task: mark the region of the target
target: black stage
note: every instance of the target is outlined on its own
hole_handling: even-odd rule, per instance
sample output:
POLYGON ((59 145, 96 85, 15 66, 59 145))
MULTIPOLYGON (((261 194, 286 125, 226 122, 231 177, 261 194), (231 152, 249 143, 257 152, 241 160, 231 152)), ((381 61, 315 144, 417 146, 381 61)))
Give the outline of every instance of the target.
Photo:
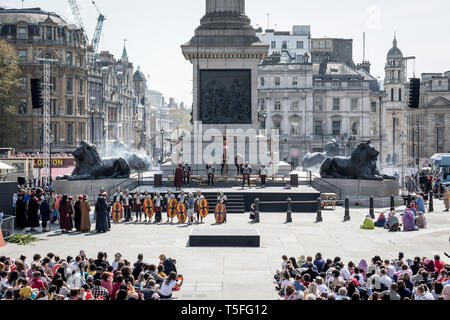
MULTIPOLYGON (((292 202, 292 212, 305 213, 317 212, 317 200, 320 196, 320 192, 308 186, 300 186, 289 190, 282 187, 269 187, 265 188, 255 187, 251 189, 245 188, 243 191, 241 187, 215 188, 210 188, 206 187, 200 188, 190 188, 188 187, 183 189, 186 193, 191 192, 195 194, 199 189, 208 201, 210 213, 213 213, 216 205, 217 194, 220 191, 224 192, 228 199, 227 212, 231 214, 236 213, 242 213, 249 212, 251 203, 257 198, 260 200, 259 212, 274 212, 278 213, 287 211, 287 198, 291 198, 292 202)), ((147 191, 151 193, 159 192, 164 195, 168 188, 157 188, 150 186, 142 186, 138 188, 141 192, 147 191)), ((174 194, 180 193, 172 187, 171 189, 174 194)))
POLYGON ((192 228, 189 238, 189 246, 192 247, 260 247, 260 235, 258 229, 237 229, 215 228, 197 228, 192 228))

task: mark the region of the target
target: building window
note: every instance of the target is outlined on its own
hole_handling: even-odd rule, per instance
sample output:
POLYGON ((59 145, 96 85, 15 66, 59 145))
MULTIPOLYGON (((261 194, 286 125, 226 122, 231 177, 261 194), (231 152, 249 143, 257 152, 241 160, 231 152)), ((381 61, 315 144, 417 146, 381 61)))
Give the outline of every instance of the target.
POLYGON ((69 123, 68 125, 67 123, 67 142, 68 144, 72 144, 73 140, 73 125, 69 123))
POLYGON ((314 134, 317 135, 321 135, 322 133, 322 121, 314 121, 314 134))
POLYGON ((83 123, 79 123, 79 137, 81 141, 84 141, 85 139, 85 134, 84 125, 83 123))
POLYGON ((19 142, 21 145, 25 145, 27 142, 27 136, 28 136, 27 132, 28 130, 27 123, 23 122, 21 123, 19 123, 19 130, 20 134, 19 138, 19 142))
POLYGON ((79 93, 83 93, 84 91, 84 81, 83 79, 79 79, 79 93))
POLYGON ((52 91, 56 91, 56 78, 54 77, 50 77, 50 90, 52 91))
POLYGON ((67 52, 66 57, 67 59, 66 60, 68 65, 72 65, 73 63, 73 57, 71 52, 67 52))
POLYGON ((333 135, 337 136, 341 134, 341 121, 333 121, 333 135))
POLYGON ((275 77, 275 86, 280 86, 281 82, 280 77, 275 77))
POLYGON ((339 111, 340 109, 340 99, 338 98, 333 98, 333 110, 335 111, 339 111))
POLYGON ((261 110, 264 110, 265 108, 265 99, 263 98, 261 98, 260 101, 261 110))
POLYGON ((27 100, 25 99, 20 99, 19 106, 19 111, 18 109, 19 114, 26 114, 27 112, 27 100))
POLYGON ((394 99, 394 88, 392 88, 391 91, 391 100, 393 103, 394 99))
POLYGON ((52 27, 48 26, 46 28, 46 40, 51 41, 52 39, 52 27))
POLYGON ((318 97, 314 99, 314 106, 315 110, 322 111, 323 109, 323 99, 322 97, 318 97))
POLYGON ((84 113, 84 101, 82 100, 78 100, 78 113, 79 115, 83 115, 84 113))
POLYGON ((352 98, 351 101, 351 107, 352 111, 357 110, 358 108, 358 99, 356 98, 352 98))
POLYGON ((73 86, 72 79, 73 78, 69 77, 67 79, 67 90, 68 92, 72 92, 73 90, 73 86))
POLYGON ((271 49, 276 49, 276 41, 272 41, 271 44, 271 49))
POLYGON ((27 39, 26 34, 26 28, 24 27, 19 27, 18 30, 18 39, 23 40, 27 39))
POLYGON ((319 48, 318 41, 316 40, 314 41, 313 42, 313 46, 315 49, 319 48))
POLYGON ((27 51, 25 50, 18 50, 18 59, 20 63, 28 62, 27 61, 27 51))
POLYGON ((277 111, 281 111, 281 102, 279 101, 275 101, 275 103, 274 110, 277 111))
POLYGON ((398 96, 398 101, 402 101, 402 90, 401 87, 398 91, 399 97, 398 96))
POLYGON ((297 85, 298 87, 298 77, 293 77, 292 80, 292 86, 296 87, 297 85))
POLYGON ((277 119, 274 119, 273 122, 273 129, 278 130, 282 129, 281 128, 281 120, 277 119))
POLYGON ((372 113, 376 113, 377 111, 377 103, 375 102, 371 102, 371 111, 372 113))
POLYGON ((27 77, 25 76, 21 76, 19 81, 20 81, 19 89, 20 88, 22 90, 26 90, 27 88, 27 77))
POLYGON ((297 101, 292 101, 290 111, 299 111, 299 102, 297 101))
POLYGON ((283 41, 282 44, 282 49, 287 49, 287 41, 283 41))
POLYGON ((291 121, 291 135, 294 136, 299 136, 300 134, 300 124, 298 119, 296 119, 291 121))
POLYGON ((66 31, 66 41, 67 43, 71 43, 72 41, 72 32, 67 30, 66 31))
POLYGON ((359 127, 359 122, 356 121, 352 123, 351 127, 352 135, 356 136, 358 135, 359 127))
POLYGON ((51 133, 53 136, 53 138, 52 143, 54 144, 58 144, 58 128, 57 123, 51 123, 50 127, 51 129, 51 133))
POLYGON ((376 136, 377 134, 377 124, 376 122, 372 122, 370 133, 371 136, 376 136))
POLYGON ((297 41, 297 49, 303 49, 304 47, 304 42, 302 41, 297 41))
POLYGON ((51 99, 50 102, 50 109, 51 115, 57 115, 57 100, 55 99, 51 99))
POLYGON ((261 87, 264 87, 265 85, 265 78, 263 77, 260 78, 260 83, 261 87))
POLYGON ((67 101, 67 115, 73 115, 73 110, 72 101, 73 100, 69 99, 67 101))

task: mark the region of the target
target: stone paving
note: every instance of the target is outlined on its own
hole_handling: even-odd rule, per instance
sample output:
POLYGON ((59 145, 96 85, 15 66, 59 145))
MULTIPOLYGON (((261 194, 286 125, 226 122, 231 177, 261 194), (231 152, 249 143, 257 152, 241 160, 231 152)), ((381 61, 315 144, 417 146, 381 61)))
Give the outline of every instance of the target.
POLYGON ((113 224, 111 232, 104 234, 91 233, 87 234, 73 233, 64 235, 57 231, 37 235, 41 240, 30 246, 8 245, 0 250, 0 255, 15 257, 24 254, 31 258, 34 253, 46 254, 51 251, 63 256, 84 250, 90 256, 96 256, 98 251, 106 251, 110 259, 118 251, 127 259, 134 261, 138 253, 143 253, 145 260, 154 263, 158 261, 159 254, 164 253, 170 257, 176 258, 179 273, 183 274, 185 281, 181 291, 175 294, 175 298, 196 300, 211 299, 215 300, 226 299, 253 300, 277 298, 273 283, 273 273, 281 264, 281 255, 285 254, 289 256, 312 255, 319 251, 326 257, 340 256, 344 261, 366 259, 378 254, 383 258, 395 259, 399 251, 403 251, 407 257, 440 255, 445 262, 450 263, 450 260, 442 252, 450 253, 450 214, 443 212, 442 201, 435 201, 435 212, 426 214, 428 221, 428 228, 415 232, 405 232, 390 233, 385 230, 363 230, 359 228, 364 218, 368 213, 367 209, 351 208, 351 221, 343 223, 344 210, 341 206, 334 211, 323 211, 323 223, 315 223, 315 214, 293 213, 293 223, 285 224, 285 213, 261 213, 261 223, 254 225, 248 224, 248 215, 229 215, 227 226, 216 226, 213 215, 208 216, 200 228, 258 228, 261 235, 261 248, 191 248, 187 246, 189 232, 193 226, 177 225, 151 225, 130 223, 113 224))

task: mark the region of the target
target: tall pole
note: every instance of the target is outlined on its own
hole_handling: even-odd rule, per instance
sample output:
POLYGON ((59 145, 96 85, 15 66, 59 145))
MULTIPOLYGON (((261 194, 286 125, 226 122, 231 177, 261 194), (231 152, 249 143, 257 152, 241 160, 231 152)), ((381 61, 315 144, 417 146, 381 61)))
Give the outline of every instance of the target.
POLYGON ((393 115, 393 151, 392 160, 393 168, 395 171, 395 155, 396 133, 396 113, 394 110, 393 115))
POLYGON ((380 108, 379 117, 379 134, 380 156, 380 168, 382 171, 383 157, 382 138, 383 138, 382 131, 382 113, 383 109, 382 106, 382 98, 380 94, 379 101, 380 108))
MULTIPOLYGON (((420 126, 420 120, 418 120, 416 121, 417 127, 417 162, 417 168, 419 174, 420 167, 420 129, 419 124, 420 126)), ((419 175, 418 173, 417 176, 417 184, 419 187, 419 175)))
POLYGON ((440 125, 438 122, 436 125, 436 153, 439 153, 439 131, 440 125))

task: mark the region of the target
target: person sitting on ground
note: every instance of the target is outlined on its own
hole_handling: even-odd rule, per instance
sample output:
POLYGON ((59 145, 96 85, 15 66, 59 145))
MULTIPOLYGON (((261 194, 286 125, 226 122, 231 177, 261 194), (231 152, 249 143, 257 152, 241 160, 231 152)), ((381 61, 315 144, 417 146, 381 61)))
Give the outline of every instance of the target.
POLYGON ((415 225, 414 218, 414 216, 411 211, 407 208, 406 209, 403 213, 402 217, 403 225, 403 231, 414 231, 418 229, 415 225))
POLYGON ((374 224, 374 226, 380 228, 384 228, 386 225, 387 224, 387 220, 383 212, 381 212, 377 220, 374 224))
POLYGON ((178 282, 177 279, 177 273, 173 271, 171 272, 170 272, 168 277, 164 280, 158 292, 158 293, 162 299, 171 299, 172 295, 172 291, 175 286, 180 287, 182 286, 183 282, 183 278, 181 278, 178 282))
POLYGON ((360 229, 375 229, 374 223, 370 216, 371 215, 367 215, 363 223, 360 227, 360 229))
POLYGON ((415 224, 418 228, 422 228, 422 229, 427 227, 427 221, 425 216, 423 212, 418 212, 418 213, 415 219, 415 224))
POLYGON ((393 232, 400 231, 400 225, 399 220, 394 211, 392 211, 389 215, 387 226, 389 230, 389 231, 393 232))

